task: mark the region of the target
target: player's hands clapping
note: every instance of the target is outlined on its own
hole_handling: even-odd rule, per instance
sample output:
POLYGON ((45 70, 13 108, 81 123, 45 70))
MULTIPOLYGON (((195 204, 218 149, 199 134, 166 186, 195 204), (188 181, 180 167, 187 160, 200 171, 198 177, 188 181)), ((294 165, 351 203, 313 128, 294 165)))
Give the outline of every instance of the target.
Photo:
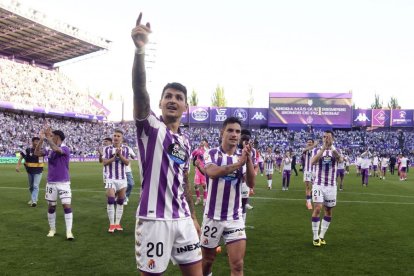
POLYGON ((148 36, 151 32, 151 29, 150 24, 148 21, 145 25, 141 25, 142 13, 140 13, 138 19, 137 19, 135 28, 133 28, 131 32, 131 36, 135 45, 137 49, 143 49, 148 42, 148 36))
POLYGON ((243 144, 243 148, 241 158, 240 156, 239 161, 243 166, 251 157, 251 146, 248 142, 244 142, 243 144))

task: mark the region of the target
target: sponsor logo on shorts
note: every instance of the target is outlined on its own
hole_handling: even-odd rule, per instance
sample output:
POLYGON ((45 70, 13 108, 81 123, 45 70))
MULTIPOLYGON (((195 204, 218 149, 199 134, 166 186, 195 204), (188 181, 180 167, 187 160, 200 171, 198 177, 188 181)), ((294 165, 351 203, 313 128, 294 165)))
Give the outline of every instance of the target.
POLYGON ((334 203, 337 201, 335 200, 325 200, 325 203, 334 203))
POLYGON ((69 191, 59 191, 59 195, 64 195, 69 194, 69 191))
POLYGON ((192 251, 200 248, 200 243, 198 242, 190 245, 187 245, 182 247, 178 247, 177 249, 177 253, 180 253, 192 251))
MULTIPOLYGON (((228 231, 223 231, 223 235, 227 235, 239 232, 244 232, 245 230, 245 228, 240 228, 236 229, 228 231)), ((244 233, 241 233, 238 235, 242 234, 244 233)))
POLYGON ((203 244, 203 245, 207 245, 209 243, 208 239, 204 239, 203 244))

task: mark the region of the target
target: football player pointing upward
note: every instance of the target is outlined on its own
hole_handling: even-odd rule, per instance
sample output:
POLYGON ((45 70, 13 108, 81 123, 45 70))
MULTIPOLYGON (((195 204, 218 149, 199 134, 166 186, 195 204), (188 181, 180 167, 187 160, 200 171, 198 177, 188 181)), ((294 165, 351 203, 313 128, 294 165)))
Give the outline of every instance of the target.
POLYGON ((146 89, 145 53, 145 46, 148 41, 148 36, 151 31, 150 24, 141 25, 141 13, 131 34, 136 47, 132 73, 132 83, 134 95, 134 115, 137 129, 138 159, 141 176, 141 195, 137 213, 137 218, 135 234, 135 242, 137 266, 142 275, 161 275, 167 268, 170 258, 179 265, 183 275, 201 276, 201 250, 199 246, 199 225, 196 218, 192 198, 189 187, 188 176, 190 157, 190 145, 186 136, 182 134, 179 128, 182 114, 187 108, 187 89, 179 83, 169 83, 164 87, 159 104, 162 114, 162 118, 157 118, 150 108, 150 97, 146 89))

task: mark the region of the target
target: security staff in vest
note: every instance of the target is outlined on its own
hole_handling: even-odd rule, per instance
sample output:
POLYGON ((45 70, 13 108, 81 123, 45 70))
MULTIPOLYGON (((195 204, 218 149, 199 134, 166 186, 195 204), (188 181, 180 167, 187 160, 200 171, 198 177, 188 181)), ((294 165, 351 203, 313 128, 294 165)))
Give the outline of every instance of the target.
POLYGON ((20 167, 23 159, 25 160, 24 164, 28 177, 29 190, 31 198, 28 204, 32 207, 36 207, 37 205, 39 189, 39 185, 41 180, 43 169, 44 164, 43 161, 43 157, 39 157, 34 154, 35 149, 40 140, 40 137, 32 137, 32 143, 31 147, 26 148, 26 150, 20 152, 20 157, 17 164, 16 168, 16 172, 20 172, 20 167))

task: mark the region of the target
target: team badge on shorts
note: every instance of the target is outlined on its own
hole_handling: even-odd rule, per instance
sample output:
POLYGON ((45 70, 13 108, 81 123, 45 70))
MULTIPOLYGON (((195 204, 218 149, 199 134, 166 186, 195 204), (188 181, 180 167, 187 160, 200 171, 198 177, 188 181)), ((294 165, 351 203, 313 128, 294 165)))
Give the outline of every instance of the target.
POLYGON ((147 265, 149 269, 154 269, 156 267, 155 264, 155 260, 151 259, 149 260, 147 265))

